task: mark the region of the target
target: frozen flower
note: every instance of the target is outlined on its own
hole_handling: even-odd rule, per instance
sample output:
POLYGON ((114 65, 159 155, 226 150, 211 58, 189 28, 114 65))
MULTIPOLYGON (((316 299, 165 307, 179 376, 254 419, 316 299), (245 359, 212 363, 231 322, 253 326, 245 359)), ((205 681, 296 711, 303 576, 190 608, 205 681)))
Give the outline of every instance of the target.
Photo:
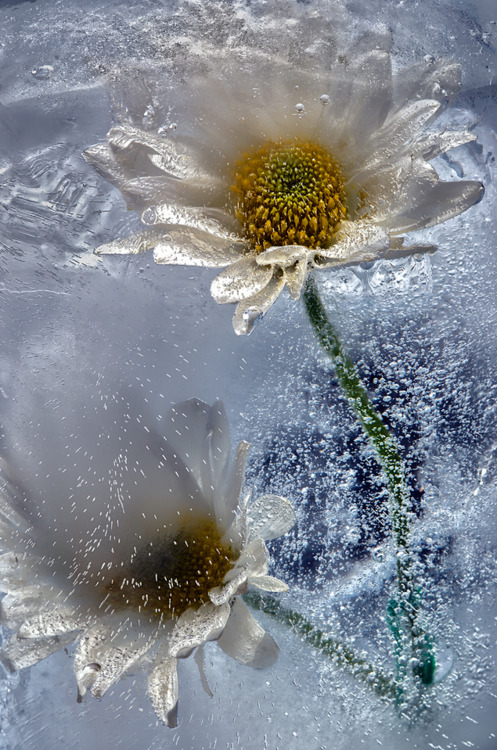
MULTIPOLYGON (((133 207, 137 207, 148 229, 125 239, 117 239, 96 249, 97 254, 133 254, 152 249, 155 263, 224 267, 211 284, 212 295, 218 303, 238 303, 232 324, 237 334, 249 333, 255 321, 268 310, 286 285, 294 300, 300 297, 309 269, 325 269, 434 250, 432 246, 406 243, 403 234, 444 222, 471 207, 482 195, 482 184, 472 180, 441 181, 432 162, 438 155, 475 139, 474 134, 435 123, 448 101, 454 98, 460 88, 460 65, 428 59, 420 66, 393 76, 388 35, 373 32, 364 34, 343 49, 331 40, 303 65, 253 50, 251 56, 231 50, 206 62, 202 74, 188 76, 182 88, 181 114, 177 128, 163 135, 131 122, 110 129, 106 143, 91 147, 84 155, 99 173, 117 185, 133 207)), ((137 96, 129 83, 130 100, 137 96)))
POLYGON ((15 632, 0 654, 3 662, 12 672, 32 665, 76 640, 74 667, 80 700, 87 691, 100 698, 124 673, 142 663, 148 670, 148 693, 158 717, 168 726, 175 726, 178 697, 177 659, 188 657, 195 649, 203 685, 209 690, 203 669, 202 648, 207 641, 215 641, 225 653, 245 665, 263 667, 274 663, 279 650, 274 640, 254 619, 239 597, 251 585, 266 591, 286 591, 286 585, 268 574, 268 558, 265 541, 284 534, 294 523, 294 513, 288 501, 276 495, 265 495, 252 502, 240 500, 248 443, 240 442, 233 462, 229 462, 230 438, 224 407, 219 400, 211 407, 195 398, 175 406, 168 415, 161 436, 143 432, 143 460, 125 458, 140 494, 128 499, 122 489, 119 493, 121 512, 96 513, 95 529, 85 535, 77 515, 94 511, 91 500, 84 508, 71 507, 72 519, 64 515, 66 498, 60 498, 59 521, 49 536, 25 496, 8 476, 4 466, 0 506, 0 529, 3 552, 0 556, 0 588, 7 593, 1 604, 2 622, 15 632), (57 537, 62 535, 65 543, 56 545, 57 537))

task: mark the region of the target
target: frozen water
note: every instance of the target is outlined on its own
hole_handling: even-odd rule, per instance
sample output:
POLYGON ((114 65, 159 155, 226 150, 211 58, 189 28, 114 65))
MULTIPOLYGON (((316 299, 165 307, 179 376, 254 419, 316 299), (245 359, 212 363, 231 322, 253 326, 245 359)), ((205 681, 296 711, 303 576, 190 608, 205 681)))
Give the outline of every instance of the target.
MULTIPOLYGON (((314 2, 196 2, 192 0, 85 0, 15 0, 0 2, 0 300, 1 309, 0 408, 2 446, 45 519, 66 498, 82 503, 99 487, 112 494, 113 461, 126 440, 130 418, 158 428, 172 403, 194 396, 210 402, 221 396, 226 403, 234 438, 252 441, 247 488, 289 496, 299 520, 286 540, 272 542, 273 571, 291 585, 285 602, 390 668, 392 647, 384 620, 395 568, 389 533, 386 492, 381 473, 338 387, 327 359, 319 352, 302 306, 283 296, 247 339, 233 336, 230 311, 210 299, 211 270, 154 265, 150 257, 97 259, 92 250, 100 244, 139 230, 139 215, 127 210, 120 193, 94 173, 81 156, 84 149, 102 139, 126 107, 115 88, 112 104, 106 82, 134 61, 149 60, 162 67, 168 88, 196 36, 215 44, 272 44, 271 12, 286 26, 290 54, 295 23, 287 8, 313 8, 314 2)), ((137 669, 99 701, 77 703, 70 651, 61 651, 30 670, 1 680, 2 721, 0 747, 10 750, 99 747, 195 750, 414 748, 497 748, 496 696, 497 384, 497 298, 495 161, 497 109, 496 0, 351 0, 347 4, 357 25, 388 24, 397 68, 429 56, 455 58, 463 64, 463 91, 446 120, 473 127, 479 140, 438 160, 437 168, 447 178, 482 179, 486 189, 485 200, 457 219, 419 234, 419 240, 440 246, 434 255, 384 262, 319 277, 327 307, 379 410, 398 437, 413 479, 414 542, 419 558, 427 620, 448 676, 432 689, 426 714, 410 724, 267 615, 257 615, 281 645, 280 660, 262 673, 236 665, 215 648, 207 647, 206 672, 214 697, 204 694, 193 659, 180 663, 180 725, 172 732, 159 725, 145 696, 145 675, 137 669)), ((165 131, 183 127, 181 113, 145 99, 142 119, 165 131)), ((307 55, 318 54, 335 3, 322 2, 319 26, 310 24, 307 55)))

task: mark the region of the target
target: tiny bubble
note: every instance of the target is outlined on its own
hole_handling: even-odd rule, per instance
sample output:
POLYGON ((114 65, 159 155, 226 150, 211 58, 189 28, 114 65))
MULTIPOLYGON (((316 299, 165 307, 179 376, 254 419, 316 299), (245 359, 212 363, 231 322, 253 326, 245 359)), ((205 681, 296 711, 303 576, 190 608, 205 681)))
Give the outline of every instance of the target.
POLYGON ((320 102, 325 106, 329 104, 330 102, 330 98, 328 95, 324 94, 320 96, 320 102))
POLYGON ((295 106, 295 108, 296 112, 301 113, 305 111, 305 107, 303 103, 297 103, 295 106))
POLYGON ((379 562, 383 562, 384 558, 384 555, 382 550, 378 548, 373 551, 373 552, 372 556, 375 561, 379 562))
POLYGON ((152 105, 148 105, 143 115, 143 120, 145 123, 151 121, 155 118, 155 110, 153 106, 152 105))

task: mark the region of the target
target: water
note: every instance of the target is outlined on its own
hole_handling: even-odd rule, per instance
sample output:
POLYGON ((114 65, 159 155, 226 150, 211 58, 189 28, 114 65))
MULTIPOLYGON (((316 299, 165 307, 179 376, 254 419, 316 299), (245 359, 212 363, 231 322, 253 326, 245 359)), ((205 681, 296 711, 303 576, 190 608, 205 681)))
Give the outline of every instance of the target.
MULTIPOLYGON (((112 487, 111 447, 127 441, 123 413, 157 427, 173 403, 195 396, 210 402, 221 396, 226 404, 234 438, 252 442, 247 482, 255 491, 282 494, 292 501, 299 520, 287 538, 271 543, 273 572, 290 583, 284 601, 326 629, 367 652, 386 668, 392 667, 392 647, 384 620, 395 568, 383 478, 308 324, 302 304, 282 296, 248 338, 233 335, 230 306, 217 306, 208 295, 213 270, 154 265, 150 256, 97 258, 94 247, 140 229, 139 214, 128 210, 119 192, 94 173, 81 156, 84 149, 102 139, 122 113, 116 89, 112 104, 107 80, 138 60, 161 64, 167 88, 191 49, 188 40, 200 38, 221 46, 248 38, 250 44, 270 45, 272 12, 288 30, 287 47, 298 62, 302 49, 292 49, 292 32, 298 22, 277 2, 251 4, 133 1, 86 2, 83 17, 78 2, 0 2, 0 273, 1 326, 0 399, 3 447, 44 513, 68 496, 83 504, 90 492, 112 487), (172 57, 170 37, 178 40, 172 57)), ((495 643, 497 639, 495 593, 497 394, 495 220, 496 32, 494 2, 356 1, 348 4, 357 25, 387 23, 393 34, 394 64, 399 67, 429 56, 455 58, 464 65, 463 91, 446 120, 473 126, 479 140, 438 160, 437 168, 447 178, 482 179, 487 190, 483 201, 464 215, 419 234, 419 240, 440 245, 435 255, 379 263, 320 276, 326 305, 379 410, 398 437, 413 479, 414 540, 429 626, 439 650, 440 669, 448 674, 426 699, 427 711, 410 722, 332 666, 325 658, 266 615, 257 615, 281 645, 279 662, 265 672, 238 666, 211 643, 206 650, 206 673, 214 698, 204 693, 193 659, 180 663, 180 725, 173 731, 158 725, 145 693, 145 675, 139 668, 98 701, 77 702, 70 650, 59 652, 32 669, 2 680, 2 746, 9 750, 56 747, 177 748, 181 750, 287 748, 480 748, 497 748, 495 643)), ((161 101, 147 102, 143 108, 144 124, 153 121, 162 132, 189 127, 161 101)), ((318 20, 309 19, 307 55, 319 54, 333 10, 329 2, 318 20)))

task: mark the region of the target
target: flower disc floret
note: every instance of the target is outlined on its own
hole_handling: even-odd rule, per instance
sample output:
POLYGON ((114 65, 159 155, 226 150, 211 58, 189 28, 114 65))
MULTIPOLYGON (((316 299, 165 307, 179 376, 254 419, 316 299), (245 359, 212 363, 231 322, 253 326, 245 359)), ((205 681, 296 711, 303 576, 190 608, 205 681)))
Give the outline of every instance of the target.
POLYGON ((297 141, 292 143, 268 144, 247 155, 237 163, 236 173, 232 189, 238 197, 237 216, 243 227, 243 234, 257 254, 272 246, 301 245, 311 249, 328 246, 338 224, 347 217, 346 197, 339 166, 328 151, 315 142, 297 141))
POLYGON ((114 603, 133 608, 163 619, 177 618, 190 607, 197 607, 209 601, 209 590, 221 585, 236 556, 231 546, 224 543, 215 522, 209 519, 202 519, 184 529, 173 538, 160 539, 149 543, 137 553, 125 574, 112 580, 106 587, 114 603))

